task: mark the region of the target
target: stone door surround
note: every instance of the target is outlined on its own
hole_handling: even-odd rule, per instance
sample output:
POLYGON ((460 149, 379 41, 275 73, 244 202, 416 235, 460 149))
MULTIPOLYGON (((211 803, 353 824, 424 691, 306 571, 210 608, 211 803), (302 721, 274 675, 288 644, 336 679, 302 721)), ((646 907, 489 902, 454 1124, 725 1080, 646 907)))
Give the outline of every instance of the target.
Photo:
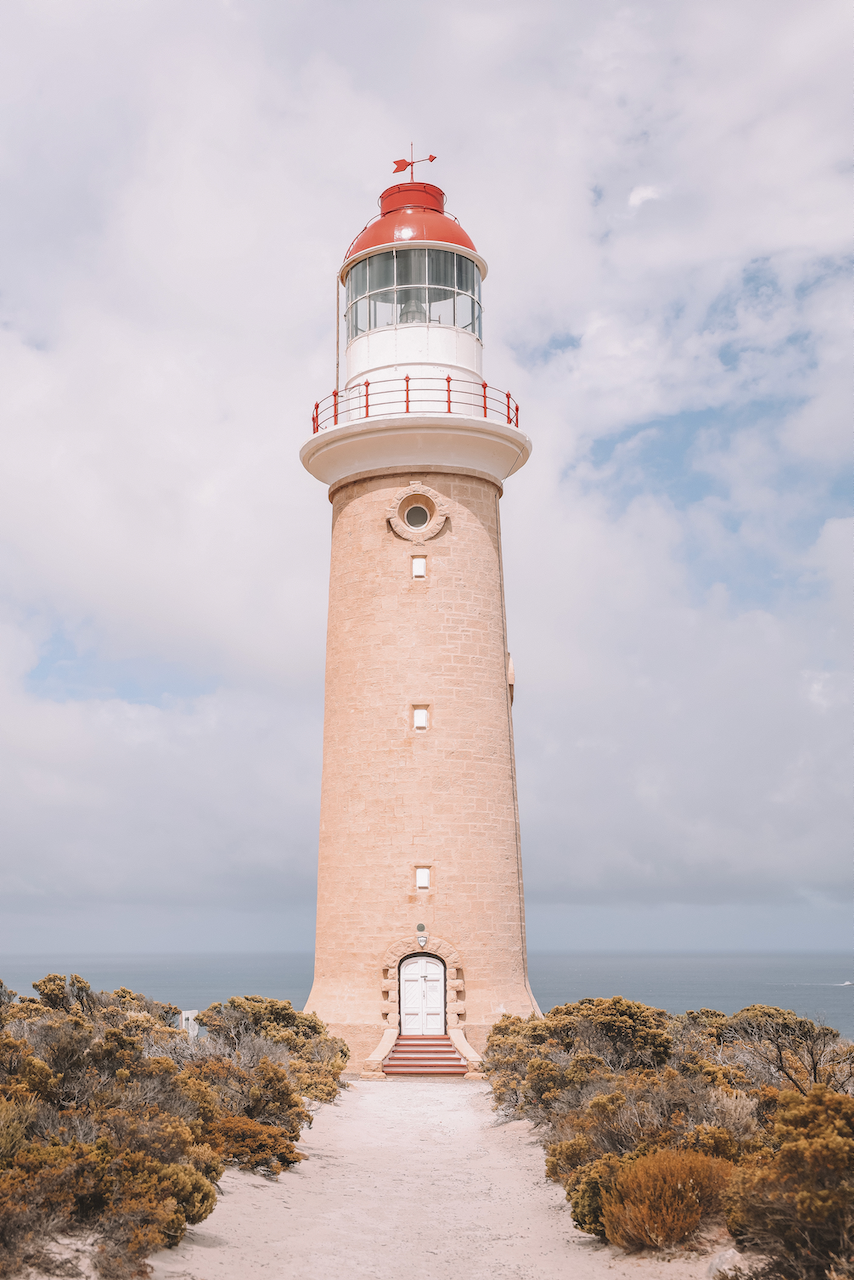
POLYGON ((381 997, 381 1009, 384 1025, 389 1028, 400 1029, 399 992, 399 965, 403 959, 416 955, 433 956, 444 961, 446 970, 446 1025, 448 1029, 463 1025, 465 1020, 465 1003, 457 997, 464 992, 464 981, 461 958, 455 948, 444 939, 428 936, 424 948, 420 947, 410 934, 390 944, 382 959, 379 977, 381 997))

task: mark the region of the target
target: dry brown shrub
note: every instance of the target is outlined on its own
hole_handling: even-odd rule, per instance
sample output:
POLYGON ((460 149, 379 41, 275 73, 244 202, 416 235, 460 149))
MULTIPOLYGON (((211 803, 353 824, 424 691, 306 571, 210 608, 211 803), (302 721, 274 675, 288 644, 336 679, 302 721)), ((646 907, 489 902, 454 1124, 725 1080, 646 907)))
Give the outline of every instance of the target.
POLYGON ((282 1168, 292 1165, 305 1158, 294 1146, 287 1130, 274 1125, 265 1125, 244 1116, 231 1116, 220 1119, 212 1128, 213 1134, 224 1157, 244 1169, 265 1168, 277 1175, 282 1168))
POLYGON ((694 1151, 661 1149, 621 1167, 611 1188, 602 1191, 602 1218, 607 1240, 626 1249, 659 1248, 683 1242, 696 1230, 702 1219, 720 1211, 722 1194, 735 1167, 729 1162, 694 1151))
POLYGON ((303 1126, 312 1123, 300 1093, 334 1098, 348 1048, 328 1035, 317 1017, 295 1012, 288 1003, 254 998, 237 1000, 222 1008, 208 1039, 192 1040, 171 1025, 178 1010, 124 988, 95 994, 80 975, 49 974, 35 986, 41 998, 20 1000, 0 982, 0 1277, 19 1274, 23 1265, 46 1267, 46 1242, 54 1235, 86 1236, 97 1271, 106 1280, 147 1274, 146 1254, 179 1242, 188 1223, 203 1221, 216 1204, 215 1186, 228 1161, 274 1174, 302 1158, 293 1146, 303 1126))
POLYGON ((596 1154, 585 1135, 579 1135, 571 1139, 549 1144, 546 1149, 546 1176, 553 1181, 566 1185, 567 1181, 578 1168, 590 1162, 596 1154))
POLYGON ((212 1183, 218 1183, 225 1169, 225 1165, 221 1157, 209 1143, 191 1145, 187 1152, 187 1158, 190 1164, 207 1179, 212 1183))
POLYGON ((806 1098, 793 1092, 782 1093, 772 1135, 774 1149, 741 1167, 731 1182, 726 1194, 728 1227, 740 1245, 754 1248, 773 1258, 777 1276, 823 1278, 832 1264, 840 1276, 854 1275, 854 1098, 815 1084, 806 1098))

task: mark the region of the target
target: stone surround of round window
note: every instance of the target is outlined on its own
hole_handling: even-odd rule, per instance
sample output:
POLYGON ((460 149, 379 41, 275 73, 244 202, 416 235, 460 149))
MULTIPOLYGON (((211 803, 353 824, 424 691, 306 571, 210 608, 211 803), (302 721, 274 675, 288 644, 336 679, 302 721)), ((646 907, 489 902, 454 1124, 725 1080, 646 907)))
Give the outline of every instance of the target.
MULTIPOLYGON (((395 535, 417 546, 421 546, 428 540, 437 536, 445 526, 448 519, 448 509, 440 494, 413 480, 408 489, 398 490, 385 512, 390 528, 395 535)), ((413 572, 414 577, 427 576, 413 572)))

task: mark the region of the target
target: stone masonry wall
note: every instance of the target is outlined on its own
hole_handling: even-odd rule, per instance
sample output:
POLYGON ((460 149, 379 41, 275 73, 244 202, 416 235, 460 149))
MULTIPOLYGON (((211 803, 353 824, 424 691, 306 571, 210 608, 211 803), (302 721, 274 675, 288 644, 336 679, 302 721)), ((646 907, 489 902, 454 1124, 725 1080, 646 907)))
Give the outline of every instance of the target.
POLYGON ((396 959, 410 953, 442 954, 448 966, 448 1024, 462 1026, 472 1046, 482 1050, 487 1030, 504 1011, 527 1016, 535 1006, 527 983, 523 907, 501 566, 498 487, 486 478, 426 471, 364 478, 341 484, 333 493, 333 528, 328 629, 315 981, 307 1004, 351 1044, 354 1068, 376 1045, 383 1031, 398 1024, 396 959), (401 512, 415 499, 434 514, 425 531, 409 531, 401 512), (414 707, 427 708, 430 724, 426 732, 412 727, 414 707), (430 868, 431 890, 416 891, 415 868, 430 868), (412 556, 427 556, 427 578, 412 578, 412 556), (428 942, 418 945, 420 923, 428 942))

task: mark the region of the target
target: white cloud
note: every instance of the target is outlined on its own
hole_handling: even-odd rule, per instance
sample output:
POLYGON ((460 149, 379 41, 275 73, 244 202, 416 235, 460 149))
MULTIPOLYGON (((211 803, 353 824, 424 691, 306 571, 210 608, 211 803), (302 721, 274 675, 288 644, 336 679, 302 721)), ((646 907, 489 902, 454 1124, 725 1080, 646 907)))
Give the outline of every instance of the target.
POLYGON ((628 202, 628 207, 634 209, 651 200, 660 200, 663 195, 662 191, 658 188, 654 186, 639 186, 632 189, 629 195, 628 202))
POLYGON ((841 17, 787 0, 701 9, 679 4, 439 4, 430 30, 385 2, 293 8, 259 0, 217 5, 146 0, 129 10, 88 0, 71 9, 19 8, 0 17, 0 618, 3 622, 0 680, 0 840, 13 907, 47 929, 58 896, 109 903, 143 935, 164 903, 197 894, 197 927, 231 904, 311 911, 329 519, 325 494, 296 461, 313 403, 333 382, 333 273, 410 137, 440 157, 430 172, 488 260, 486 362, 489 380, 518 394, 536 452, 504 496, 509 622, 519 682, 516 721, 527 875, 532 898, 653 901, 790 903, 838 892, 845 816, 838 770, 841 748, 839 575, 842 515, 833 487, 849 357, 840 345, 844 266, 841 17), (76 650, 52 680, 29 677, 41 654, 76 650), (149 695, 127 692, 144 667, 149 695), (61 701, 63 670, 77 681, 61 701))

